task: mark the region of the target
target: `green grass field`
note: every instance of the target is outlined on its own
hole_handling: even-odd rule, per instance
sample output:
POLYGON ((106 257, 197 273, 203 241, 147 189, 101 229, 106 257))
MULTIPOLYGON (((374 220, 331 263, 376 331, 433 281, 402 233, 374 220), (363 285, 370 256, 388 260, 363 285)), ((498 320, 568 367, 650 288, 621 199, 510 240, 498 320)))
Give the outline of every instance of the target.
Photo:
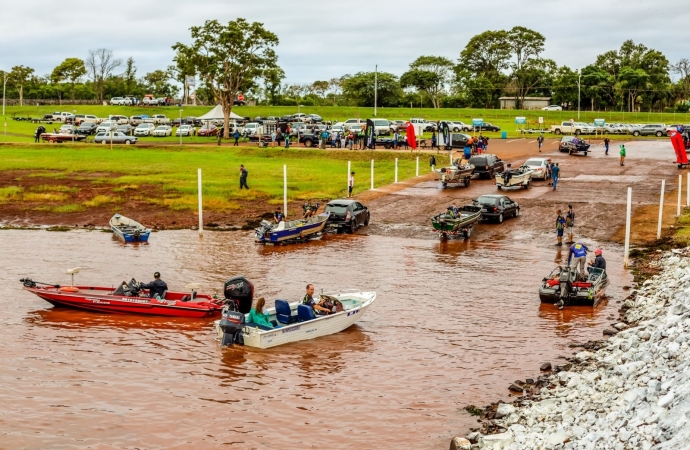
MULTIPOLYGON (((528 128, 539 128, 538 118, 543 116, 544 122, 543 128, 548 128, 552 125, 571 118, 577 120, 577 113, 570 111, 523 111, 486 109, 378 108, 377 117, 393 120, 408 120, 413 117, 420 117, 429 120, 458 120, 471 125, 472 118, 480 118, 499 126, 508 133, 508 138, 519 137, 518 127, 515 123, 515 116, 526 117, 528 128)), ((165 107, 93 106, 63 105, 65 106, 14 106, 6 108, 7 136, 2 133, 0 142, 32 142, 36 124, 14 121, 11 117, 41 117, 45 114, 55 111, 74 111, 78 114, 93 114, 99 117, 106 117, 110 114, 119 114, 129 116, 140 114, 164 114, 171 118, 178 117, 182 108, 182 116, 200 116, 211 110, 209 106, 165 107)), ((580 111, 580 121, 592 123, 595 118, 602 118, 611 123, 617 122, 630 123, 690 123, 690 113, 652 113, 602 112, 580 111)), ((369 118, 373 116, 373 108, 357 107, 309 106, 304 104, 299 110, 304 113, 315 113, 330 121, 342 121, 351 118, 369 118)), ((233 108, 234 112, 242 116, 277 116, 296 113, 299 108, 293 107, 246 106, 233 108)), ((143 137, 140 142, 176 142, 180 139, 173 136, 163 138, 143 137)), ((213 139, 197 138, 182 138, 186 142, 209 142, 213 139)), ((494 138, 499 137, 501 133, 483 133, 494 138)), ((50 132, 58 124, 45 126, 50 132)), ((627 139, 627 136, 615 136, 615 138, 627 139)))
MULTIPOLYGON (((134 199, 173 210, 192 210, 196 208, 197 194, 197 167, 202 169, 205 210, 228 211, 240 208, 243 202, 260 200, 273 204, 282 204, 283 192, 283 165, 288 165, 288 200, 329 199, 346 195, 348 160, 356 174, 355 193, 370 189, 370 160, 375 159, 375 186, 380 187, 394 182, 395 158, 399 160, 399 181, 416 176, 416 154, 383 152, 290 149, 276 148, 262 149, 246 147, 165 147, 143 148, 117 146, 113 149, 98 145, 42 145, 0 146, 0 172, 19 171, 14 179, 0 186, 0 203, 15 202, 33 202, 40 208, 54 212, 73 212, 110 204, 115 208, 128 196, 137 195, 134 199), (100 187, 78 203, 74 203, 74 189, 65 181, 74 179, 100 187), (251 190, 239 190, 239 164, 244 164, 249 173, 248 182, 251 190), (42 178, 39 185, 25 182, 27 178, 42 178)), ((428 171, 427 159, 423 154, 420 159, 420 174, 428 171)))

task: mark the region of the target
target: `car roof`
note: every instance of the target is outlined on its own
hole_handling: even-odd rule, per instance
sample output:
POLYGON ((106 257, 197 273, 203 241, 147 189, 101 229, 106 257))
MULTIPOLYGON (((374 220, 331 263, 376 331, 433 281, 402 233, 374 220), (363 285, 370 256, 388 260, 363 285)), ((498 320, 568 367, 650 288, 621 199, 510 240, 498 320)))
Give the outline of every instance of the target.
POLYGON ((498 194, 484 194, 482 195, 478 196, 480 197, 499 198, 507 197, 506 195, 498 194))
POLYGON ((331 200, 327 205, 327 206, 333 203, 344 204, 348 205, 353 203, 357 202, 356 200, 348 199, 334 199, 336 200, 331 200))
POLYGON ((535 157, 531 157, 527 159, 527 161, 534 160, 544 161, 548 161, 548 158, 535 157))

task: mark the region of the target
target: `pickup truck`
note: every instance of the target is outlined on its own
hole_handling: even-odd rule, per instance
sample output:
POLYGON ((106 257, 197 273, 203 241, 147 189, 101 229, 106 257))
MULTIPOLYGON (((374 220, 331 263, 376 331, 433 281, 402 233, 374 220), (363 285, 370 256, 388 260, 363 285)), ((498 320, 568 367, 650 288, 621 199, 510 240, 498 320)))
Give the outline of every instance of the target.
POLYGON ((71 113, 67 112, 55 112, 53 113, 44 115, 44 120, 61 121, 59 122, 72 121, 73 117, 75 116, 71 113))
POLYGON ((565 121, 560 124, 551 126, 551 131, 557 135, 566 134, 573 134, 577 135, 582 134, 595 134, 595 128, 587 124, 580 122, 575 122, 571 124, 569 121, 565 121))
POLYGON ((414 124, 418 124, 422 126, 423 130, 423 131, 427 132, 432 131, 436 131, 437 129, 437 124, 433 122, 430 122, 424 119, 420 118, 410 118, 410 123, 414 124))
POLYGON ((171 120, 164 115, 162 114, 155 114, 151 116, 152 123, 156 124, 157 125, 170 125, 171 121, 171 120))
POLYGON ((108 117, 108 121, 111 122, 115 123, 119 125, 129 124, 129 119, 127 116, 119 115, 109 115, 108 117))

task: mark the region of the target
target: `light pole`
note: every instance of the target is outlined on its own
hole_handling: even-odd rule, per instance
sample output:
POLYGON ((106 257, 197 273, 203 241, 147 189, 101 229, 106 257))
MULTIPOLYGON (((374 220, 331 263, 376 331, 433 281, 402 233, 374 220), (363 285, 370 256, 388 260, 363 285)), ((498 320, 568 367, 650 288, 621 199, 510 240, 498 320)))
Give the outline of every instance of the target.
POLYGON ((580 108, 581 88, 581 72, 579 69, 578 74, 578 116, 577 114, 578 122, 580 119, 580 108))
POLYGON ((374 99, 374 117, 378 116, 377 115, 377 64, 375 67, 375 80, 374 99))
POLYGON ((179 133, 180 139, 180 146, 182 146, 182 134, 181 130, 182 120, 182 114, 183 110, 181 109, 180 108, 179 113, 180 120, 177 132, 179 133))
POLYGON ((3 94, 2 113, 3 118, 5 115, 5 101, 6 83, 9 76, 9 73, 4 73, 3 76, 4 80, 3 81, 3 94))
POLYGON ((73 110, 72 129, 72 143, 74 144, 76 129, 76 110, 73 110))

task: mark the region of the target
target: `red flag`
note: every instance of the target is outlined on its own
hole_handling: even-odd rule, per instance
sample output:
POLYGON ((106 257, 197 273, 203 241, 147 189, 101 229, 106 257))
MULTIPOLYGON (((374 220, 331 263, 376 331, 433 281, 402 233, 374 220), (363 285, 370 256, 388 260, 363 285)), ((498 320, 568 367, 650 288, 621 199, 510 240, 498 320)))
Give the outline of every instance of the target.
POLYGON ((677 163, 686 165, 688 164, 688 160, 682 135, 676 130, 672 129, 668 132, 677 157, 677 163))
MULTIPOLYGON (((415 132, 413 124, 408 122, 406 126, 406 139, 408 143, 408 145, 414 150, 418 149, 417 148, 417 144, 415 132)), ((682 143, 682 138, 681 141, 682 143)))

